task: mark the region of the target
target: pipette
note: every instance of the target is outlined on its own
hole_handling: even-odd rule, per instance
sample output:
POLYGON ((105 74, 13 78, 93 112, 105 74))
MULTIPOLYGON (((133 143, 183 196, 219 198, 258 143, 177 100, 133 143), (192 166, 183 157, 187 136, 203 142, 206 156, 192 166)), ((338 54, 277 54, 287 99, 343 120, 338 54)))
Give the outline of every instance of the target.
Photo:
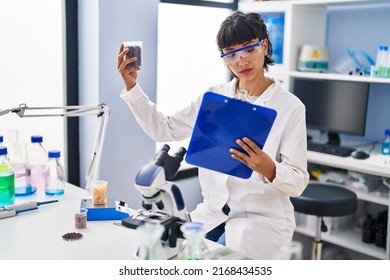
POLYGON ((32 201, 19 204, 9 205, 3 206, 0 210, 0 219, 16 216, 18 214, 35 210, 37 210, 40 205, 48 204, 58 202, 58 200, 51 200, 49 201, 44 201, 40 202, 32 201))

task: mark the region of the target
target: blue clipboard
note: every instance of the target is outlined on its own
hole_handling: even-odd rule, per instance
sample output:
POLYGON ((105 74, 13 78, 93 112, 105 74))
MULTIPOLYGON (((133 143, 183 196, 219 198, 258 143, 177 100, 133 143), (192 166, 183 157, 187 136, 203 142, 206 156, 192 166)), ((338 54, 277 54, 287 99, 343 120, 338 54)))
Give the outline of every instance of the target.
POLYGON ((261 148, 263 148, 277 114, 275 110, 228 97, 211 92, 205 92, 198 114, 185 159, 187 163, 200 167, 242 178, 249 178, 253 171, 244 164, 237 160, 232 158, 229 149, 233 147, 239 150, 243 149, 234 141, 245 136, 249 138, 253 141, 261 148))

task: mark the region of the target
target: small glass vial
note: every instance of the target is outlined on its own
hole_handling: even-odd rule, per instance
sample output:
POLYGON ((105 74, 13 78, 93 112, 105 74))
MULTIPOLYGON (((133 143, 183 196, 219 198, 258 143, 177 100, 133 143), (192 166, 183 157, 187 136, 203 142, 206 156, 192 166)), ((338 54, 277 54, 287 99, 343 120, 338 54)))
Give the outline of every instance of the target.
POLYGON ((88 209, 84 208, 80 208, 80 211, 76 213, 75 214, 75 228, 78 229, 85 229, 87 226, 87 215, 88 209))
POLYGON ((45 188, 45 184, 44 171, 46 165, 48 161, 48 154, 42 143, 43 141, 43 137, 39 135, 34 135, 36 136, 31 136, 31 143, 27 147, 26 155, 27 157, 27 164, 30 171, 31 186, 37 190, 45 188))
POLYGON ((385 137, 382 143, 382 149, 381 151, 383 155, 390 155, 390 129, 386 129, 385 132, 385 137))
POLYGON ((8 159, 8 154, 7 147, 3 146, 0 149, 0 208, 6 205, 10 205, 14 204, 15 194, 14 177, 14 173, 13 168, 11 164, 8 159))
POLYGON ((60 151, 56 150, 52 150, 48 152, 48 156, 49 160, 44 170, 45 190, 46 195, 62 195, 64 192, 65 183, 64 178, 64 169, 60 161, 60 151))
POLYGON ((185 238, 182 242, 179 247, 178 254, 178 259, 183 260, 200 260, 204 259, 206 255, 209 251, 204 241, 204 237, 206 233, 202 223, 192 222, 188 222, 183 224, 180 228, 185 238))

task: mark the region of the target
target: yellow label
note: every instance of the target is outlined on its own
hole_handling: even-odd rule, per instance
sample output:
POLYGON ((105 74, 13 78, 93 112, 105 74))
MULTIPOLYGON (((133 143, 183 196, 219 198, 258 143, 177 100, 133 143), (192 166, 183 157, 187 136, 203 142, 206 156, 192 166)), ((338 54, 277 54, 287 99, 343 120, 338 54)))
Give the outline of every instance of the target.
POLYGON ((9 172, 10 171, 8 165, 4 164, 0 164, 0 172, 9 172))
POLYGON ((316 50, 315 49, 312 53, 312 58, 318 58, 319 56, 319 52, 316 50))

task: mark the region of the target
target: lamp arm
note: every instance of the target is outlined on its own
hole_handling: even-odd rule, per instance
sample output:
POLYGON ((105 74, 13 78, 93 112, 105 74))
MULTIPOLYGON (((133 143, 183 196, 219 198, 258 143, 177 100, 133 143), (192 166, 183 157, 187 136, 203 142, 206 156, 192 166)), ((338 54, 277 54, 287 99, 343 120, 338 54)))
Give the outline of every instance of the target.
POLYGON ((23 103, 17 108, 0 110, 0 116, 10 113, 16 113, 20 118, 31 117, 79 117, 95 115, 99 118, 98 125, 95 137, 94 146, 92 156, 87 169, 86 178, 87 184, 85 190, 90 191, 90 182, 98 178, 101 158, 105 137, 109 114, 110 111, 108 106, 104 104, 101 104, 97 106, 90 106, 78 105, 58 107, 29 107, 23 103), (43 111, 52 110, 62 110, 61 113, 51 113, 29 114, 24 113, 31 110, 39 110, 43 111))
POLYGON ((95 137, 94 145, 91 159, 88 166, 86 176, 86 189, 89 193, 91 190, 91 182, 99 177, 100 164, 101 160, 102 151, 104 144, 106 131, 109 115, 109 110, 107 106, 102 114, 97 117, 99 117, 97 129, 95 137))

